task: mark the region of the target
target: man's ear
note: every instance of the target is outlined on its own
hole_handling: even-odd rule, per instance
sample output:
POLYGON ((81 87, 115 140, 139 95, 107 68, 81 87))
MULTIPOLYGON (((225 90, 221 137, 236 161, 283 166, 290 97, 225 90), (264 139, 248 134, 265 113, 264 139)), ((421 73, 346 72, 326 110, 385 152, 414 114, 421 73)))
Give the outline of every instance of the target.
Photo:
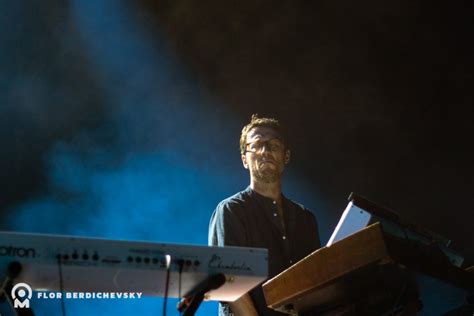
POLYGON ((242 154, 241 157, 244 168, 247 169, 249 168, 248 163, 246 157, 246 155, 244 154, 242 154))
POLYGON ((285 164, 288 164, 290 162, 291 152, 289 149, 287 151, 286 149, 285 156, 285 164))

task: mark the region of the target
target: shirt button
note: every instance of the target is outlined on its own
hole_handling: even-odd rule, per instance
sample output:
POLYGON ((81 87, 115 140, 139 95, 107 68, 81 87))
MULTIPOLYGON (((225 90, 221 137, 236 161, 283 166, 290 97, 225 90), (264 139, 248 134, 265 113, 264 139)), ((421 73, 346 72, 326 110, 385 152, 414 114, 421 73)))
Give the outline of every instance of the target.
POLYGON ((277 215, 277 213, 276 213, 273 214, 275 218, 277 215))
POLYGON ((282 239, 285 240, 286 240, 286 236, 282 236, 282 239))
POLYGON ((275 201, 273 201, 273 204, 276 205, 278 203, 275 201))

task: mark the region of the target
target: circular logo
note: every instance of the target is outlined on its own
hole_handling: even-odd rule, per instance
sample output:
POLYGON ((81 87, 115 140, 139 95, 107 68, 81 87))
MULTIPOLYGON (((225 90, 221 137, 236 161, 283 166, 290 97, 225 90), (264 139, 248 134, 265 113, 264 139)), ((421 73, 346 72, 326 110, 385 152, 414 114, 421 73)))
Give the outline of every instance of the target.
POLYGON ((32 290, 30 286, 28 284, 24 283, 18 283, 12 288, 11 295, 13 299, 17 299, 17 298, 21 300, 25 299, 29 299, 28 300, 32 298, 32 290))

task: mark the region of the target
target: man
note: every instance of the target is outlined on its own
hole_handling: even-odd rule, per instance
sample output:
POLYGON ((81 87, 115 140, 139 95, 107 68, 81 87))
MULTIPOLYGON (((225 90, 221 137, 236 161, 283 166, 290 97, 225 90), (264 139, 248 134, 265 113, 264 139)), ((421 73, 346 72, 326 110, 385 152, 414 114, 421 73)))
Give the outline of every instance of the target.
MULTIPOLYGON (((220 202, 216 208, 211 218, 209 228, 209 245, 268 248, 269 253, 269 278, 274 276, 320 247, 317 223, 313 214, 301 205, 286 198, 281 191, 283 170, 285 166, 290 160, 290 151, 282 129, 278 121, 271 118, 260 118, 253 114, 250 123, 243 128, 240 140, 241 157, 244 168, 248 169, 250 174, 250 184, 248 188, 220 202)), ((233 303, 219 305, 219 315, 243 315, 247 316, 256 315, 284 315, 267 308, 261 285, 257 287, 233 303)))

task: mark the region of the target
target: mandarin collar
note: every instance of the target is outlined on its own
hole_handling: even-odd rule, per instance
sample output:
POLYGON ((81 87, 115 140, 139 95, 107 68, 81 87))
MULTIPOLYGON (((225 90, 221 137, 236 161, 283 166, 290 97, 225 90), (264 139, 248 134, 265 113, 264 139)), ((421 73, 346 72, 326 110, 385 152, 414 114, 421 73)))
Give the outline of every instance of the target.
MULTIPOLYGON (((265 202, 266 203, 273 204, 274 202, 274 200, 268 197, 264 196, 257 192, 252 189, 249 184, 245 191, 251 196, 258 198, 260 200, 265 202)), ((283 195, 285 194, 281 193, 282 197, 282 200, 283 204, 286 204, 287 198, 283 195)))

